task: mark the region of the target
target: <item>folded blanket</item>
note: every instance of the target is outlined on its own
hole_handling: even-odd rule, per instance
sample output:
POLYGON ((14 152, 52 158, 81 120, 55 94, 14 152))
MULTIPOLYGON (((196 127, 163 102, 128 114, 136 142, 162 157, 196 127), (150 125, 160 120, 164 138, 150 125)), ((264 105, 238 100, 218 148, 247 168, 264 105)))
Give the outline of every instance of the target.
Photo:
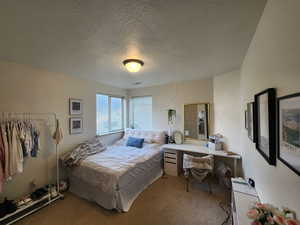
POLYGON ((91 140, 84 142, 76 147, 73 151, 67 153, 61 157, 62 160, 65 166, 70 167, 78 166, 82 160, 83 160, 89 156, 92 155, 96 154, 105 150, 106 148, 106 146, 100 141, 98 137, 96 137, 91 140))

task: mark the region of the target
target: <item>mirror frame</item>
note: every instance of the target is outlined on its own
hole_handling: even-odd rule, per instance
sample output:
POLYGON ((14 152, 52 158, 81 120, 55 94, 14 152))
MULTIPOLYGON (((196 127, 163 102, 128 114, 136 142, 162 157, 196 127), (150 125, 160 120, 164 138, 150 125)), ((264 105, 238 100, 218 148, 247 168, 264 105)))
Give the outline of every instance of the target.
POLYGON ((184 104, 183 107, 183 133, 184 139, 189 140, 207 141, 208 141, 210 133, 211 123, 211 104, 207 102, 195 102, 197 103, 192 103, 184 104), (188 105, 207 105, 207 134, 207 138, 205 139, 198 139, 187 137, 186 137, 184 133, 185 129, 185 106, 187 106, 188 105))

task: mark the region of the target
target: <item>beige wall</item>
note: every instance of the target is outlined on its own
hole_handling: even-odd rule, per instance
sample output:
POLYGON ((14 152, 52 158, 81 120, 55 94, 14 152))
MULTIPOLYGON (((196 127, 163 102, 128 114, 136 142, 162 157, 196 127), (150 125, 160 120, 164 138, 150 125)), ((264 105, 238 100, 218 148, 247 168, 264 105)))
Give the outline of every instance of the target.
POLYGON ((184 118, 183 117, 183 109, 184 104, 195 103, 212 103, 213 99, 213 84, 212 79, 205 79, 203 80, 191 81, 187 81, 165 85, 143 88, 131 89, 128 93, 129 97, 132 96, 146 96, 148 95, 153 97, 153 129, 159 129, 168 130, 167 109, 175 109, 177 115, 176 120, 176 124, 175 129, 183 131, 184 118))
MULTIPOLYGON (((241 90, 242 100, 241 111, 246 107, 246 103, 254 100, 253 95, 265 89, 273 87, 277 89, 278 97, 297 92, 300 92, 300 46, 299 42, 300 38, 300 31, 299 27, 300 15, 300 0, 269 0, 260 21, 256 32, 244 61, 241 71, 241 90)), ((278 159, 276 167, 268 165, 264 159, 257 151, 254 144, 247 137, 246 131, 242 128, 241 146, 243 150, 243 163, 246 175, 254 178, 257 185, 257 189, 262 201, 272 203, 278 206, 287 206, 297 211, 300 217, 300 181, 299 177, 278 159)))
POLYGON ((240 93, 240 71, 236 70, 231 72, 214 77, 213 82, 214 90, 213 88, 214 98, 214 116, 215 120, 214 133, 219 133, 223 135, 224 149, 238 153, 241 153, 240 144, 240 134, 244 124, 240 119, 241 110, 240 105, 241 100, 240 93))
MULTIPOLYGON (((38 113, 43 112, 56 112, 64 132, 64 138, 60 148, 62 152, 70 150, 76 145, 81 142, 96 135, 96 92, 126 96, 126 90, 108 86, 95 82, 91 82, 62 74, 49 72, 33 68, 29 66, 22 65, 4 62, 0 62, 0 112, 34 112, 38 113), (76 135, 69 135, 69 126, 68 128, 69 115, 68 102, 70 97, 83 100, 83 115, 84 133, 76 135)), ((25 174, 18 176, 4 188, 7 192, 10 188, 10 196, 14 196, 26 189, 30 180, 36 179, 36 182, 39 183, 39 178, 46 175, 42 171, 44 170, 45 160, 50 159, 49 170, 53 172, 53 148, 51 155, 34 165, 35 162, 27 161, 25 174), (23 185, 27 185, 24 189, 23 185)), ((113 136, 104 136, 103 139, 106 143, 110 143, 121 135, 115 135, 113 136)), ((46 149, 49 145, 45 142, 42 147, 42 151, 46 149)))
POLYGON ((268 165, 262 156, 257 151, 254 143, 250 140, 244 127, 244 111, 248 102, 254 101, 254 95, 262 90, 273 87, 277 89, 278 97, 297 92, 300 92, 300 65, 299 61, 300 55, 300 33, 298 21, 300 20, 300 2, 296 0, 290 0, 286 1, 278 0, 269 0, 267 4, 257 29, 242 66, 240 76, 238 71, 218 76, 214 78, 214 93, 215 131, 224 134, 227 148, 241 153, 243 158, 243 165, 245 176, 254 178, 261 201, 271 203, 279 207, 283 206, 290 207, 300 214, 300 181, 299 177, 278 159, 276 167, 268 165), (240 136, 240 141, 233 137, 240 136), (240 107, 236 107, 239 103, 240 107))

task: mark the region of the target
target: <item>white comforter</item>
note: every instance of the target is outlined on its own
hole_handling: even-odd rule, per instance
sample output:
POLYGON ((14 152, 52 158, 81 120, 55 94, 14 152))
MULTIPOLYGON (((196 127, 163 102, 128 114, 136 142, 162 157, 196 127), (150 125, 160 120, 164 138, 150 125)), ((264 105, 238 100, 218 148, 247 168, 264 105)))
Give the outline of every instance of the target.
POLYGON ((71 176, 82 181, 97 190, 98 190, 98 196, 95 195, 87 197, 86 188, 78 186, 77 191, 73 191, 82 196, 89 199, 98 197, 98 203, 106 208, 116 208, 123 211, 128 211, 133 201, 142 190, 142 189, 147 187, 153 179, 162 174, 162 154, 161 145, 157 144, 145 144, 142 149, 124 146, 122 143, 118 145, 110 146, 104 151, 88 157, 82 161, 80 166, 72 169, 69 171, 71 176), (108 196, 110 196, 108 201, 108 196))
POLYGON ((107 191, 112 188, 117 184, 117 180, 126 172, 132 168, 133 168, 139 163, 141 163, 151 158, 160 151, 159 145, 155 144, 145 144, 144 148, 140 149, 132 147, 122 146, 113 146, 109 147, 103 152, 94 155, 87 158, 82 162, 80 167, 82 168, 86 167, 87 171, 83 172, 81 168, 81 173, 77 174, 84 180, 89 178, 89 183, 93 183, 94 185, 99 187, 103 191, 107 191), (94 175, 96 174, 97 178, 96 180, 94 175), (92 177, 88 176, 92 174, 92 177))

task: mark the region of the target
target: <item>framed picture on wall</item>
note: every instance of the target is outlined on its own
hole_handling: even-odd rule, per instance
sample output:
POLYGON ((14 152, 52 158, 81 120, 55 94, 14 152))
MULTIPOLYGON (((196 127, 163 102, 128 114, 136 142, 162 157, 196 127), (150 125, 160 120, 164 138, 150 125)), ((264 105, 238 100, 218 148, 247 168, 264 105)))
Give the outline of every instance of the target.
POLYGON ((73 98, 69 99, 69 111, 70 115, 81 115, 83 111, 82 100, 78 99, 71 99, 73 98))
POLYGON ((248 135, 249 139, 253 141, 254 143, 255 137, 254 139, 255 134, 254 123, 255 125, 254 118, 254 102, 252 102, 247 104, 247 121, 248 135))
POLYGON ((245 122, 244 120, 245 125, 245 129, 248 130, 248 114, 247 110, 245 110, 244 114, 244 118, 245 122))
POLYGON ((300 176, 300 93, 294 94, 278 98, 278 138, 279 136, 278 145, 278 156, 279 160, 283 162, 286 165, 292 170, 300 176))
POLYGON ((79 134, 83 132, 83 119, 80 117, 72 117, 74 118, 70 118, 69 123, 69 128, 70 134, 79 134))
POLYGON ((270 165, 276 165, 276 89, 272 88, 263 91, 255 95, 255 106, 254 104, 255 111, 255 115, 254 119, 255 123, 255 132, 256 130, 255 138, 256 148, 258 151, 265 159, 270 165))

